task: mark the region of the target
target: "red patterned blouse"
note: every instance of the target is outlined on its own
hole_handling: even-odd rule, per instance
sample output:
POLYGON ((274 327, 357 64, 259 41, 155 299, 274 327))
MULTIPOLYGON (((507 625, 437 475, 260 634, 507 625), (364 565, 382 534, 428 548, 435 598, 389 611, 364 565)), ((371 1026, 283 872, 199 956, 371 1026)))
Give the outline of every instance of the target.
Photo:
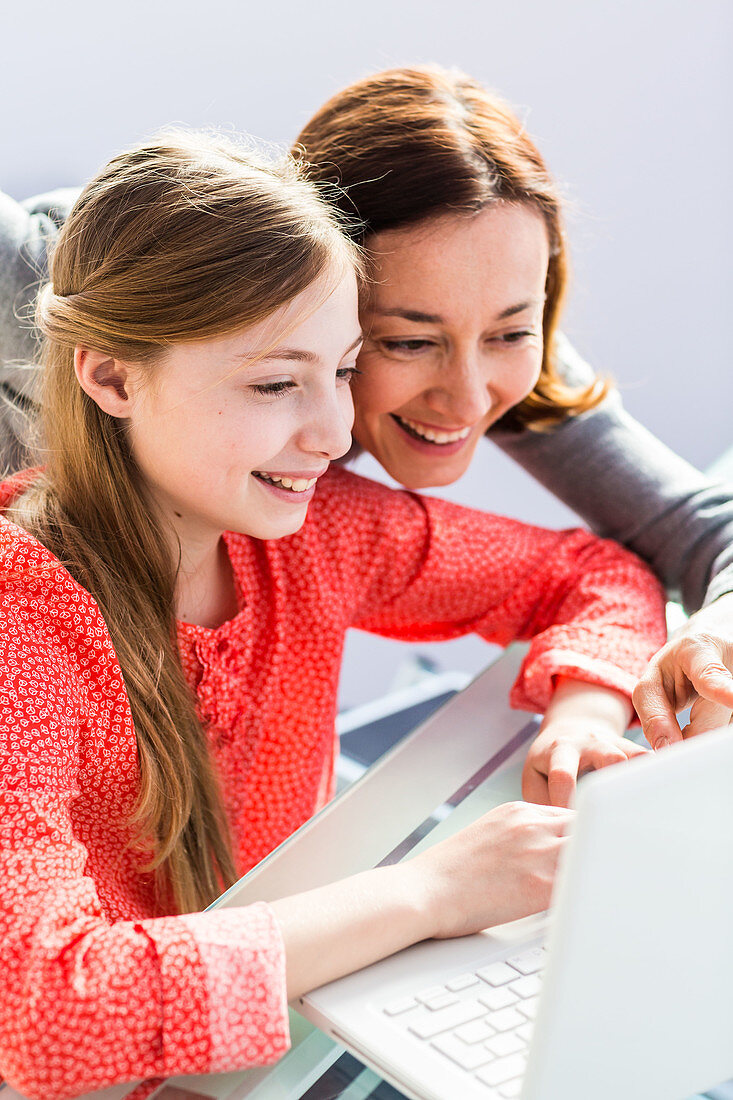
MULTIPOLYGON (((139 788, 136 742, 122 674, 99 608, 52 554, 21 529, 0 518, 0 1074, 25 1094, 50 1100, 137 1078, 215 1072, 276 1060, 288 1047, 283 945, 268 905, 191 915, 157 913, 149 877, 137 872, 127 822, 139 788)), ((647 569, 625 550, 582 531, 554 532, 380 486, 336 468, 323 480, 300 532, 268 543, 232 533, 225 537, 238 588, 240 612, 218 629, 180 624, 180 648, 221 778, 240 871, 245 872, 324 804, 333 790, 337 685, 345 632, 353 626, 407 640, 447 639, 473 631, 494 642, 533 639, 512 696, 515 706, 541 711, 551 696, 553 677, 562 674, 627 692, 664 635, 662 591, 647 569)), ((0 508, 14 490, 0 488, 0 508)))

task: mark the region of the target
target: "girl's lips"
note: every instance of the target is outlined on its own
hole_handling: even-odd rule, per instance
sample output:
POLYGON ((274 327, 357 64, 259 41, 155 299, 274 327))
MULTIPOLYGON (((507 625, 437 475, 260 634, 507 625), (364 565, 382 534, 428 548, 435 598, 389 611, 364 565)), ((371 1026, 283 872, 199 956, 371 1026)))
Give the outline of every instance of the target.
POLYGON ((465 437, 451 442, 440 443, 426 439, 410 429, 397 415, 391 414, 392 419, 396 426, 402 439, 410 444, 413 449, 434 459, 443 456, 450 456, 461 450, 472 436, 472 431, 468 432, 465 437))
POLYGON ((292 505, 300 505, 307 504, 314 496, 317 484, 318 475, 306 478, 290 477, 286 475, 264 475, 260 472, 253 472, 252 475, 259 484, 272 495, 292 505), (291 482, 293 487, 280 484, 270 480, 266 480, 267 477, 273 477, 279 480, 283 478, 291 482), (298 488, 303 484, 307 486, 302 489, 298 488))

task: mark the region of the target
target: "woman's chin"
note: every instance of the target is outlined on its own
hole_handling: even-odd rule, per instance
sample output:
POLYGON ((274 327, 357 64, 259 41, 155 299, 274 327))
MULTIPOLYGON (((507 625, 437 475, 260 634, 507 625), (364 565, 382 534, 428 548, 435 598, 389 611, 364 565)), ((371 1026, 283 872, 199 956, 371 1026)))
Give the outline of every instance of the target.
POLYGON ((417 491, 440 488, 452 484, 461 478, 470 464, 470 457, 466 460, 449 462, 436 456, 433 460, 424 458, 409 463, 384 460, 382 464, 389 475, 407 489, 417 491))

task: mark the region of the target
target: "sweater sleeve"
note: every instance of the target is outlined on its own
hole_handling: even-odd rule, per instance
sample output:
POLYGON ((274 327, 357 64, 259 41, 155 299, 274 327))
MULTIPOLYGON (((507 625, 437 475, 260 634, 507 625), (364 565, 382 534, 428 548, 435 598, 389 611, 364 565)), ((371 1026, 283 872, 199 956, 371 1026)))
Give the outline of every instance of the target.
MULTIPOLYGON (((680 597, 689 612, 733 589, 733 492, 730 487, 711 480, 670 450, 623 409, 618 393, 614 393, 596 409, 567 421, 551 432, 491 430, 488 437, 600 534, 616 539, 646 560, 671 592, 680 597)), ((584 385, 592 380, 593 371, 563 338, 559 347, 562 371, 571 384, 584 385)))
POLYGON ((511 699, 516 707, 543 711, 552 695, 554 677, 564 675, 631 694, 639 674, 666 637, 663 592, 649 569, 627 550, 582 530, 553 531, 461 507, 445 501, 398 492, 339 471, 337 490, 327 499, 337 526, 357 528, 361 533, 352 548, 359 568, 341 567, 343 582, 359 585, 353 626, 409 641, 443 640, 476 631, 489 641, 505 645, 514 640, 530 640, 530 647, 511 699), (345 484, 346 477, 362 485, 345 484))
MULTIPOLYGON (((33 1100, 55 1100, 138 1078, 215 1072, 270 1062, 285 1052, 289 1041, 282 937, 268 905, 190 915, 111 919, 97 883, 123 880, 120 870, 129 854, 114 845, 116 816, 123 807, 115 798, 128 777, 118 764, 125 756, 127 725, 112 715, 104 728, 96 727, 86 667, 80 666, 78 649, 70 644, 71 621, 47 622, 42 598, 11 599, 6 590, 0 612, 0 925, 0 1068, 7 1081, 33 1100), (80 841, 80 832, 94 836, 93 847, 80 841)), ((103 646, 90 608, 77 606, 77 618, 85 624, 89 649, 98 648, 101 674, 105 675, 103 646)), ((144 912, 130 897, 129 911, 144 912)))
POLYGON ((37 335, 33 327, 32 306, 38 287, 47 277, 48 251, 78 194, 77 190, 63 188, 20 203, 0 191, 0 472, 8 468, 12 473, 24 465, 22 438, 25 430, 23 410, 33 395, 38 354, 37 335))

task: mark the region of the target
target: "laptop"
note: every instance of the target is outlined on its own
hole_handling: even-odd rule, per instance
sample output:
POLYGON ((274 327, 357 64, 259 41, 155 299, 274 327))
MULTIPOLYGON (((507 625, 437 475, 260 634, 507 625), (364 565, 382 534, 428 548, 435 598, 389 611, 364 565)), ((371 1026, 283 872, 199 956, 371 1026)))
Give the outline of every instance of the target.
POLYGON ((551 913, 457 940, 424 942, 301 998, 298 1010, 414 1100, 589 1100, 679 1100, 733 1075, 733 733, 725 730, 585 777, 579 789, 576 827, 558 878, 551 913))

